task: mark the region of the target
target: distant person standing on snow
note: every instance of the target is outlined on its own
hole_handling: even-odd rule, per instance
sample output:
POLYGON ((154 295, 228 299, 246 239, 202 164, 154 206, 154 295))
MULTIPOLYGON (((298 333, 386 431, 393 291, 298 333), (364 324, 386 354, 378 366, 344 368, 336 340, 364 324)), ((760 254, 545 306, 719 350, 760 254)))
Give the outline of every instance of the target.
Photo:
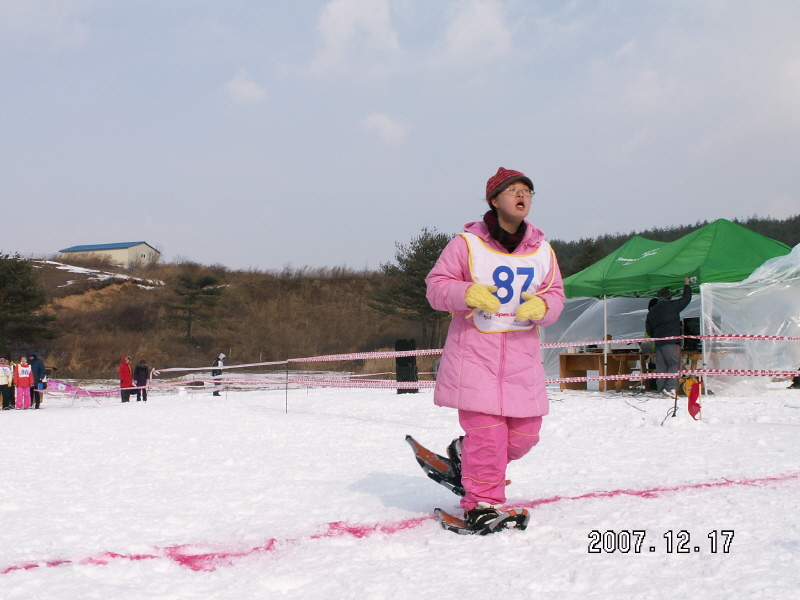
POLYGON ((2 395, 2 410, 9 410, 14 408, 13 391, 12 387, 13 383, 13 368, 5 358, 0 358, 0 392, 2 395))
POLYGON ((42 390, 45 388, 45 384, 47 380, 45 363, 37 356, 36 350, 29 350, 27 358, 28 362, 32 369, 34 380, 31 390, 31 400, 35 409, 39 410, 43 394, 42 390))
POLYGON ((539 327, 553 324, 562 312, 564 299, 562 279, 555 255, 541 230, 525 220, 530 210, 534 193, 532 181, 521 172, 501 168, 487 181, 485 198, 489 208, 481 220, 465 224, 463 233, 450 240, 426 279, 428 300, 434 309, 453 313, 437 376, 434 397, 435 405, 458 409, 458 418, 465 435, 452 441, 447 452, 461 471, 461 481, 466 493, 461 502, 467 527, 477 533, 489 533, 505 526, 501 505, 505 502, 506 469, 509 462, 523 458, 538 442, 542 419, 550 410, 541 355, 539 327))
POLYGON ((26 409, 31 407, 31 389, 34 379, 32 368, 28 365, 26 356, 22 356, 19 363, 15 367, 13 380, 16 387, 16 409, 26 409))
POLYGON ((133 384, 133 380, 130 357, 128 356, 123 356, 119 369, 119 374, 121 393, 121 403, 129 402, 132 391, 133 384))
MULTIPOLYGON (((212 362, 212 367, 220 367, 225 366, 223 362, 226 357, 225 353, 220 353, 218 357, 212 362)), ((211 374, 212 377, 217 378, 221 377, 222 373, 222 369, 212 369, 211 374)), ((220 396, 219 390, 215 390, 213 393, 214 396, 220 396)), ((222 385, 218 382, 215 382, 214 385, 218 386, 222 385)))
MULTIPOLYGON (((682 298, 671 300, 671 290, 667 288, 660 289, 657 293, 657 302, 649 311, 646 318, 646 332, 649 337, 654 338, 681 336, 681 325, 680 312, 684 310, 691 301, 692 295, 689 278, 685 278, 682 298)), ((655 341, 656 353, 656 369, 658 373, 678 373, 680 366, 681 358, 680 339, 675 340, 667 340, 655 341)), ((658 378, 657 383, 657 390, 667 396, 674 397, 678 379, 670 379, 658 378)))
POLYGON ((136 391, 137 402, 142 400, 146 402, 147 400, 147 391, 146 387, 148 383, 149 375, 149 371, 146 360, 142 359, 135 368, 133 374, 134 383, 137 388, 136 391))

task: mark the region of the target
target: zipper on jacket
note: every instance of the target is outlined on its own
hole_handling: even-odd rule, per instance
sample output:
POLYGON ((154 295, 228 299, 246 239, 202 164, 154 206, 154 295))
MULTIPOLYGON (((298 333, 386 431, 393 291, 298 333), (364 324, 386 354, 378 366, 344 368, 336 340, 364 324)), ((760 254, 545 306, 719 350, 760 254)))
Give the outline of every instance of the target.
POLYGON ((501 333, 500 360, 500 366, 498 380, 498 397, 500 413, 502 416, 504 407, 503 390, 504 386, 503 384, 505 361, 506 340, 507 334, 505 333, 501 333))

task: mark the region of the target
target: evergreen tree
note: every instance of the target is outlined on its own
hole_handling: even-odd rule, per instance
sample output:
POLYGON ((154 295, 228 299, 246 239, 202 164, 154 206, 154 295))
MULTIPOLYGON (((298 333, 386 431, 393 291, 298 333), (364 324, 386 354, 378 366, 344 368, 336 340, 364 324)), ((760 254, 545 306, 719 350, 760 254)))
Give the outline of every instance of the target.
POLYGON ((48 329, 48 325, 56 318, 52 315, 44 314, 40 311, 47 303, 46 291, 39 283, 35 269, 29 261, 16 255, 0 254, 0 343, 3 347, 16 349, 40 341, 52 339, 56 336, 56 332, 48 329))
POLYGON ((421 233, 407 245, 396 243, 396 264, 387 263, 380 265, 384 275, 384 281, 372 295, 369 305, 383 313, 397 315, 404 319, 421 323, 423 331, 423 347, 440 343, 442 325, 447 317, 447 313, 434 310, 427 301, 425 278, 433 267, 442 251, 453 236, 424 228, 421 233))
POLYGON ((206 273, 182 273, 176 277, 171 288, 176 297, 175 301, 167 303, 167 307, 170 311, 169 320, 177 322, 183 322, 186 326, 186 341, 192 341, 194 326, 198 324, 212 325, 214 318, 212 309, 218 305, 223 288, 220 284, 220 278, 215 275, 206 273))

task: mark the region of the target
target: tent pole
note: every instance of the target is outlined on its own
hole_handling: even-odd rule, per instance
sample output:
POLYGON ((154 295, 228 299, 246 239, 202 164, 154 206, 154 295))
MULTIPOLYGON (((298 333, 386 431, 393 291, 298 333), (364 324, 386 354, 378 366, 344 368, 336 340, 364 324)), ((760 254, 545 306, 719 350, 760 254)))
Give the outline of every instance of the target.
MULTIPOLYGON (((703 292, 702 285, 698 286, 698 291, 700 298, 700 309, 701 313, 700 324, 700 334, 701 336, 705 335, 705 309, 703 299, 703 292)), ((704 339, 701 340, 702 356, 702 368, 706 370, 707 361, 708 341, 704 339)), ((703 384, 700 389, 702 394, 706 397, 708 395, 707 388, 703 379, 703 384)), ((697 379, 702 381, 702 376, 697 379)))
MULTIPOLYGON (((603 295, 604 307, 604 353, 603 360, 604 366, 603 375, 605 376, 608 372, 608 355, 610 347, 608 340, 608 313, 607 296, 603 295)), ((608 380, 603 380, 603 387, 606 392, 608 385, 608 380)))

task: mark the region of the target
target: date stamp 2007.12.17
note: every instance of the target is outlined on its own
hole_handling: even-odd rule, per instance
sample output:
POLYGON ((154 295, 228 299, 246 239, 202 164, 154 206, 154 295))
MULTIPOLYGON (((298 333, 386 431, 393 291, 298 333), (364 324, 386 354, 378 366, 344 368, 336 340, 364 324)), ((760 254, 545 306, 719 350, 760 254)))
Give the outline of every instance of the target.
POLYGON ((669 530, 662 535, 648 538, 646 530, 607 530, 603 532, 592 530, 589 534, 588 552, 597 554, 618 552, 623 554, 630 553, 634 554, 664 552, 668 554, 685 554, 705 552, 726 554, 730 552, 734 534, 734 530, 711 530, 703 539, 702 543, 693 544, 690 532, 686 530, 677 531, 669 530))

